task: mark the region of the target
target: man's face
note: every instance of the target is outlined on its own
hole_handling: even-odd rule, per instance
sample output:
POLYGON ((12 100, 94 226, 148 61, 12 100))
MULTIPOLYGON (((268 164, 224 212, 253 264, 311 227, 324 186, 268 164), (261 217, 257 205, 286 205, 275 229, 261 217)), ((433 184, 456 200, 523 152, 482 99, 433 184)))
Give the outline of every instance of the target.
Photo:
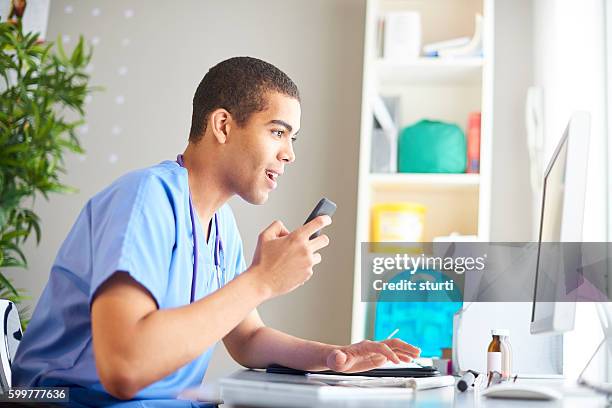
POLYGON ((286 165, 294 161, 295 157, 292 144, 300 127, 301 108, 299 102, 295 99, 275 92, 267 94, 267 106, 265 110, 251 114, 246 124, 242 127, 235 125, 231 128, 225 153, 230 156, 226 162, 232 166, 227 169, 228 181, 235 193, 239 195, 246 201, 253 204, 262 204, 267 201, 269 193, 275 188, 284 171, 286 165))

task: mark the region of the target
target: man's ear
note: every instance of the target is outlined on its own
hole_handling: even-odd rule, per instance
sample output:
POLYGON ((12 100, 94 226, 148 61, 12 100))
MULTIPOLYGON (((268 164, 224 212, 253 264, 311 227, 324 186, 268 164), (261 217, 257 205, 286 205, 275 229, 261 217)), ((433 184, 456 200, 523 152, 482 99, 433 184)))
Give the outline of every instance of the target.
POLYGON ((231 115, 226 109, 220 108, 213 111, 210 115, 210 123, 213 134, 217 141, 221 144, 225 144, 229 133, 231 120, 231 115))

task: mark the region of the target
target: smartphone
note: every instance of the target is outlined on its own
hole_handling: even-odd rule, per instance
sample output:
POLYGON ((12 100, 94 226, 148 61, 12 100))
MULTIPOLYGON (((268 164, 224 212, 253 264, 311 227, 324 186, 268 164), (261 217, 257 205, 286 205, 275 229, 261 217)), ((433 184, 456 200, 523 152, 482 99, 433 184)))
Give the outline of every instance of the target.
MULTIPOLYGON (((306 224, 311 221, 315 218, 322 215, 327 215, 331 217, 336 211, 337 205, 332 201, 326 198, 322 198, 317 204, 310 214, 307 218, 304 224, 306 224)), ((318 230, 309 237, 309 239, 313 239, 317 237, 321 234, 321 230, 318 230)))

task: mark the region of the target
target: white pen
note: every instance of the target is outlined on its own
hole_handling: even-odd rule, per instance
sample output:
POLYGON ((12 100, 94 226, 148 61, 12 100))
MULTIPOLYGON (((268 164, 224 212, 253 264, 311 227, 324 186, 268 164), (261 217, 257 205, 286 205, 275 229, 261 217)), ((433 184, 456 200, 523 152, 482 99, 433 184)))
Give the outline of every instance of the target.
POLYGON ((390 339, 394 336, 399 332, 399 328, 396 328, 393 332, 392 331, 390 335, 389 333, 389 335, 386 339, 386 340, 390 339))

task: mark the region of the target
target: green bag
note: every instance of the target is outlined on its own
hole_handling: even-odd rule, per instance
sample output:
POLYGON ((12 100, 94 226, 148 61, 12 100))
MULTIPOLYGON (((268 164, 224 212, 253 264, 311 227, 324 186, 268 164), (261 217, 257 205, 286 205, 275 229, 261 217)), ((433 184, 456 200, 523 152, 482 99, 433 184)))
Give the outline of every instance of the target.
POLYGON ((422 120, 413 125, 405 128, 400 133, 398 144, 398 172, 403 173, 465 173, 467 161, 466 154, 466 141, 464 133, 457 125, 438 121, 422 120))

